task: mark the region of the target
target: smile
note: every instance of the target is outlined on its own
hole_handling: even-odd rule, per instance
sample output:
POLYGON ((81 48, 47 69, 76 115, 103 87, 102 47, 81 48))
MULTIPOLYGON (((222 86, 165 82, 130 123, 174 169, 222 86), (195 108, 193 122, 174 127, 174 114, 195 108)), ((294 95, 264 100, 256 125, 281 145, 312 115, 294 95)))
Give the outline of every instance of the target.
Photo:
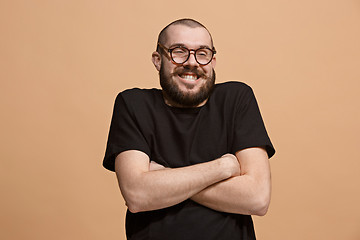
POLYGON ((187 74, 182 74, 178 75, 183 79, 185 80, 196 81, 199 77, 195 74, 191 74, 185 73, 187 74))

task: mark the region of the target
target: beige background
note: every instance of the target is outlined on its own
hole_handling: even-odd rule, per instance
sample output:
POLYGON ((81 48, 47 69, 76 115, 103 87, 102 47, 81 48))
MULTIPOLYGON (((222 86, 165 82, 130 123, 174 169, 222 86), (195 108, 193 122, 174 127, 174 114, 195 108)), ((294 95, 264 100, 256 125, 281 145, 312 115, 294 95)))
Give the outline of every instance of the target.
POLYGON ((149 58, 155 47, 158 32, 168 23, 181 17, 192 17, 206 25, 212 33, 217 51, 217 81, 237 80, 245 82, 252 86, 258 99, 267 128, 278 154, 271 160, 273 178, 273 195, 270 210, 265 217, 254 217, 257 235, 260 240, 334 239, 360 240, 360 160, 359 156, 360 114, 360 0, 306 0, 302 1, 266 0, 201 1, 185 0, 180 2, 135 0, 131 1, 61 0, 0 0, 0 76, 1 142, 0 182, 1 186, 0 215, 0 239, 62 239, 123 239, 125 206, 117 186, 115 175, 102 168, 101 164, 104 153, 114 99, 118 92, 131 87, 149 88, 159 86, 157 74, 149 58))

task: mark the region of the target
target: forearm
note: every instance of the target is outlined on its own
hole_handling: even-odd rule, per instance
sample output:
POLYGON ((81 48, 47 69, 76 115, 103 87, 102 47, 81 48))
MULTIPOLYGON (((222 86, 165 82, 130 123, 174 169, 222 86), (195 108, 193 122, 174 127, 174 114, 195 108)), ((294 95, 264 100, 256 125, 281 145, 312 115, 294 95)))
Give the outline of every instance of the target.
MULTIPOLYGON (((207 187, 213 184, 233 176, 233 170, 228 161, 224 161, 224 159, 218 159, 208 162, 181 168, 168 169, 164 169, 153 171, 149 171, 149 169, 141 169, 140 171, 132 171, 133 167, 138 168, 129 161, 122 161, 121 159, 116 163, 116 168, 122 169, 122 173, 118 175, 120 188, 126 202, 130 211, 135 212, 147 211, 159 209, 171 206, 186 200, 207 187), (131 174, 126 174, 131 171, 131 174)), ((121 156, 126 158, 129 156, 123 155, 121 156)))
POLYGON ((204 164, 200 164, 182 168, 157 170, 158 171, 152 171, 141 173, 137 187, 132 191, 137 195, 132 198, 137 202, 134 205, 134 211, 146 211, 158 209, 171 206, 181 202, 189 198, 210 185, 229 177, 229 176, 218 171, 219 169, 219 161, 217 160, 204 164))
POLYGON ((270 202, 271 188, 271 180, 270 165, 266 151, 262 148, 256 147, 241 150, 236 153, 236 156, 239 161, 241 168, 241 172, 240 176, 234 177, 224 181, 220 182, 209 187, 200 192, 196 195, 192 197, 193 200, 203 205, 215 210, 233 213, 255 215, 265 215, 267 211, 270 202))
POLYGON ((234 177, 212 185, 193 196, 191 199, 200 204, 215 210, 225 212, 249 215, 259 215, 261 216, 266 214, 270 202, 271 188, 270 179, 264 178, 260 180, 247 175, 243 175, 234 177))

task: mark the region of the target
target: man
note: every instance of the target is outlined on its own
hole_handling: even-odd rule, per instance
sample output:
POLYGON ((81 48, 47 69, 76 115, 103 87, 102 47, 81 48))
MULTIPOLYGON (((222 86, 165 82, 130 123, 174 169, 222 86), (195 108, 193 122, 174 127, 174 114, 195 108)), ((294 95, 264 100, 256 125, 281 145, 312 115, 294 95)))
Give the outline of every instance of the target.
POLYGON ((126 220, 126 233, 128 239, 167 239, 171 240, 184 239, 228 240, 235 239, 255 239, 255 235, 251 215, 265 215, 269 205, 271 189, 269 159, 275 152, 266 132, 253 92, 247 85, 237 82, 214 84, 215 78, 216 53, 210 33, 203 25, 193 19, 180 19, 166 26, 159 35, 157 49, 152 55, 152 60, 159 73, 162 90, 156 89, 134 89, 123 91, 116 98, 107 147, 103 164, 105 168, 116 172, 121 192, 128 208, 126 220))

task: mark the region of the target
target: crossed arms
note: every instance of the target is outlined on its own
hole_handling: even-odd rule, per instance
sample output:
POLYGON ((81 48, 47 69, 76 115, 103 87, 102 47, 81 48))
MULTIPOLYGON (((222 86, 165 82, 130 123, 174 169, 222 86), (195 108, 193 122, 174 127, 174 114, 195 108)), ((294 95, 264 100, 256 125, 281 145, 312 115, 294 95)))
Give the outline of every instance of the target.
POLYGON ((165 168, 153 162, 149 164, 149 158, 145 153, 135 150, 130 150, 120 153, 115 160, 115 168, 121 192, 130 211, 137 212, 154 210, 172 206, 190 198, 192 200, 200 204, 215 210, 225 212, 252 215, 265 215, 267 211, 270 201, 271 189, 271 184, 270 167, 266 151, 262 148, 258 147, 253 147, 238 151, 235 155, 230 154, 226 154, 220 158, 208 162, 180 168, 165 168))

